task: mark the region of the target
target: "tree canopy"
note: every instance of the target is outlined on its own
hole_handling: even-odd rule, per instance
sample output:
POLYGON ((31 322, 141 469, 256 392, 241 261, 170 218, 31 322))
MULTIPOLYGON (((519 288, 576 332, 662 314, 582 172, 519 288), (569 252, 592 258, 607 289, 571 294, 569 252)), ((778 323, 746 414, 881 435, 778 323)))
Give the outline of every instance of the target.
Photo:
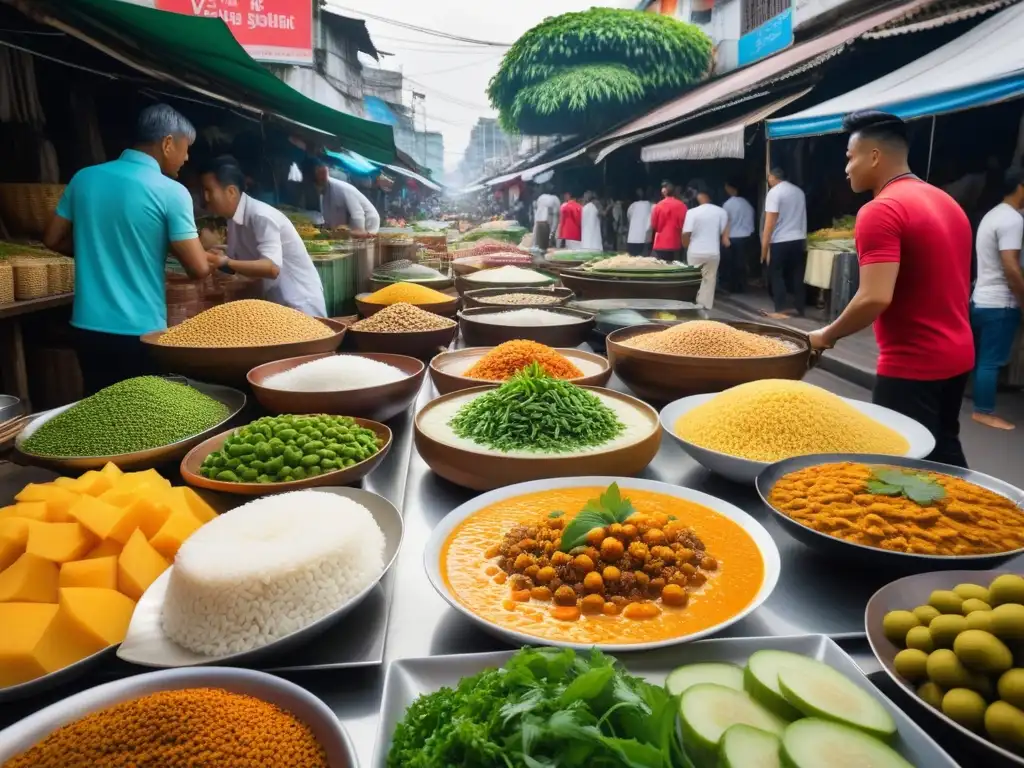
POLYGON ((596 8, 548 18, 524 34, 508 51, 487 90, 492 106, 498 110, 502 127, 508 132, 536 134, 569 133, 610 125, 624 117, 621 107, 636 107, 663 100, 707 75, 712 61, 712 41, 699 27, 664 16, 633 10, 596 8))

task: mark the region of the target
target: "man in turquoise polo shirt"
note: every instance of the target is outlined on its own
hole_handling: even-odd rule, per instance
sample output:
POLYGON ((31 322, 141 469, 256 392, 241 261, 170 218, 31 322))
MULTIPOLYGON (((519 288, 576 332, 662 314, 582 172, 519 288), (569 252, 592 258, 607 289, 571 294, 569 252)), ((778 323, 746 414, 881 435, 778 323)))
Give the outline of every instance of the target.
POLYGON ((76 287, 71 324, 77 329, 79 362, 87 395, 125 378, 152 372, 151 365, 140 335, 166 328, 165 261, 169 249, 193 279, 208 277, 217 257, 206 253, 198 237, 190 193, 175 179, 197 134, 189 121, 170 106, 159 104, 146 108, 138 118, 136 147, 124 151, 117 160, 82 169, 69 182, 43 239, 48 247, 75 257, 76 287))

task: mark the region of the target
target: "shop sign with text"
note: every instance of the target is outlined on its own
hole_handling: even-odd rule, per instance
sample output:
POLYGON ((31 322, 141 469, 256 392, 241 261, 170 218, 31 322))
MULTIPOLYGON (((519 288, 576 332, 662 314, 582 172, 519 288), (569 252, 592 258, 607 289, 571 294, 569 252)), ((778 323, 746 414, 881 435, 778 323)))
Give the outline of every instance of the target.
POLYGON ((743 66, 772 55, 792 45, 794 40, 793 27, 793 12, 790 8, 741 37, 738 44, 738 66, 743 66))

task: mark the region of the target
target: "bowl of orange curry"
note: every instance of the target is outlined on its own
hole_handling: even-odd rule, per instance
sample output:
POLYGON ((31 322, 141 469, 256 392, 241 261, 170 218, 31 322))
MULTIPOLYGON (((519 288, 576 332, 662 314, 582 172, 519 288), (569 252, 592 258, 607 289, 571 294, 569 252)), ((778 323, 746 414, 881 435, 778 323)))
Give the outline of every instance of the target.
POLYGON ((1024 552, 1024 491, 998 479, 975 471, 908 457, 854 454, 822 454, 790 458, 773 464, 761 473, 755 482, 762 499, 788 534, 826 556, 847 558, 866 568, 878 567, 914 571, 929 571, 946 568, 991 567, 1024 552))
POLYGON ((481 494, 447 515, 433 532, 424 553, 424 566, 431 584, 452 607, 488 631, 514 644, 540 644, 581 649, 596 647, 606 651, 632 651, 662 647, 698 639, 719 631, 750 614, 770 596, 780 575, 780 553, 766 529, 739 508, 699 491, 650 480, 602 477, 568 477, 520 483, 481 494))

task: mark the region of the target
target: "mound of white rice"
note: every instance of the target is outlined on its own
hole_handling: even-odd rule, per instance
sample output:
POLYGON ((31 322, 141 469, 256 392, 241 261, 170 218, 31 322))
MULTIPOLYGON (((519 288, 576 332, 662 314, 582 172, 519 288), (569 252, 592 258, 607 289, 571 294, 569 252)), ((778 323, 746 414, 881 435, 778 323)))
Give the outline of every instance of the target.
POLYGON ((257 499, 222 515, 197 530, 177 551, 162 612, 162 628, 170 639, 193 652, 214 656, 253 650, 303 628, 335 610, 379 578, 384 566, 384 536, 369 510, 354 501, 326 492, 299 491, 257 499))
POLYGON ((308 362, 291 369, 269 376, 263 381, 263 386, 274 389, 302 392, 331 392, 378 386, 399 381, 407 376, 405 372, 394 366, 373 359, 350 355, 337 355, 308 362))

